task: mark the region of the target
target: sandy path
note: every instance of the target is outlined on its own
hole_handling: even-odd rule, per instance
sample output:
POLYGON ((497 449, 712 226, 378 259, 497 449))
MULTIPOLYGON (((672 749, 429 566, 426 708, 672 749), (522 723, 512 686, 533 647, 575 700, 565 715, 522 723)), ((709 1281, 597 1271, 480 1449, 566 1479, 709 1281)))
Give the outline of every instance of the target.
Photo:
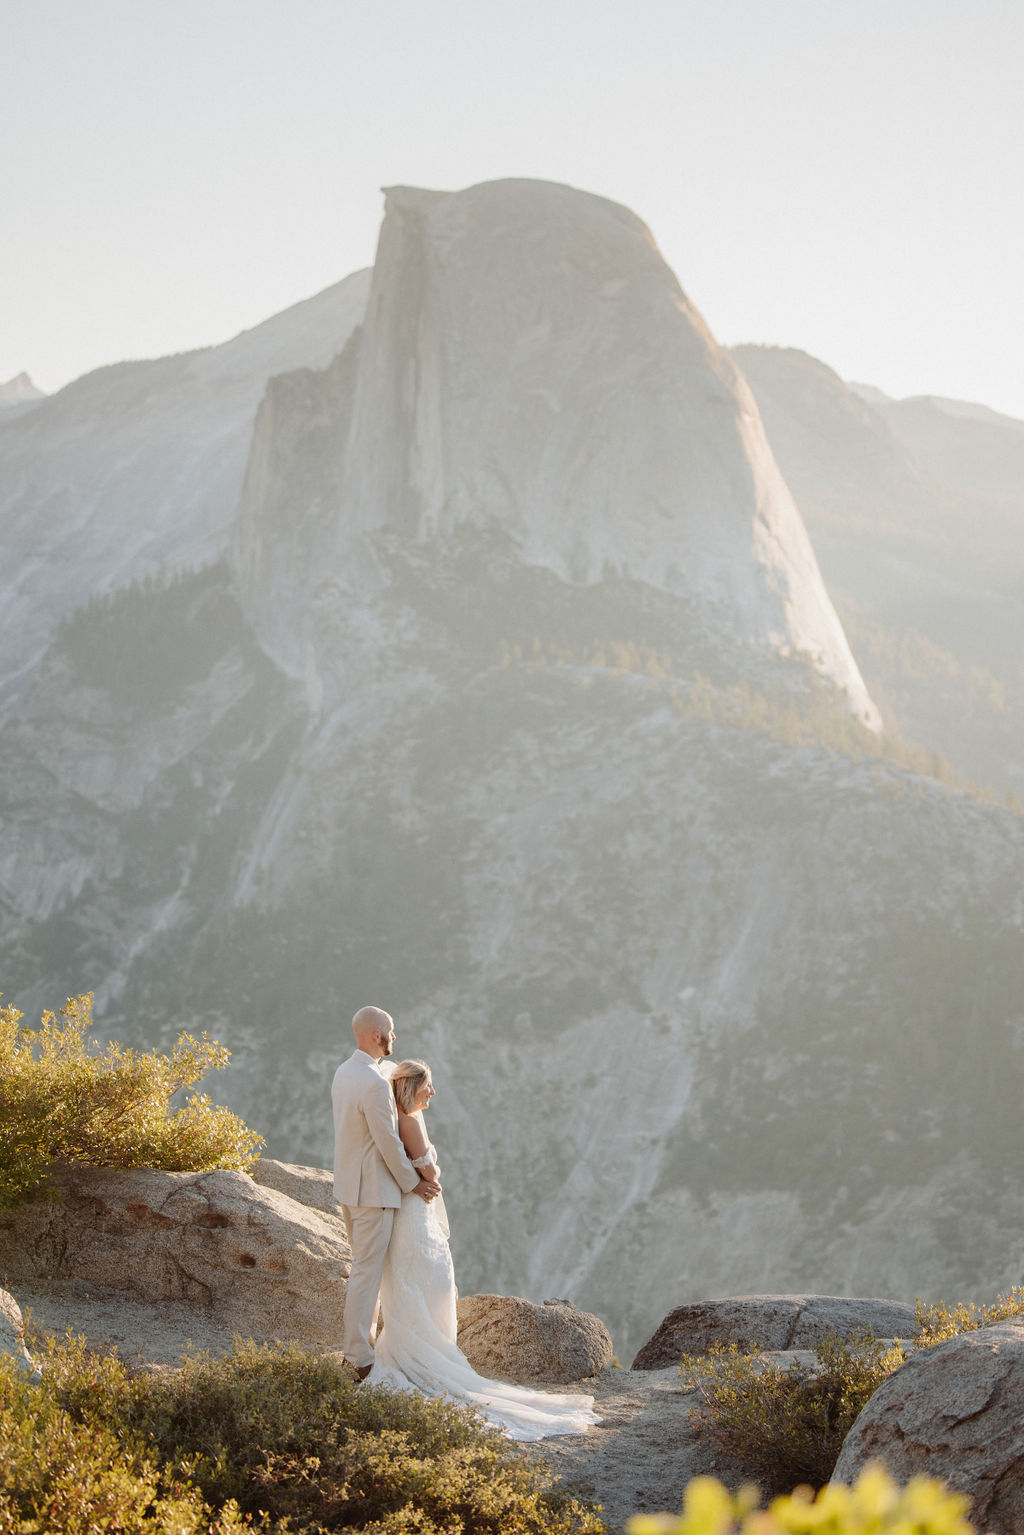
POLYGON ((677 1367, 654 1371, 630 1371, 608 1368, 593 1380, 568 1389, 594 1394, 602 1423, 585 1434, 544 1441, 532 1448, 532 1453, 546 1459, 566 1485, 578 1485, 582 1493, 601 1504, 609 1535, 618 1535, 630 1515, 637 1512, 678 1512, 686 1484, 694 1475, 711 1473, 735 1487, 744 1479, 735 1469, 721 1464, 695 1437, 687 1415, 694 1399, 679 1392, 677 1367))

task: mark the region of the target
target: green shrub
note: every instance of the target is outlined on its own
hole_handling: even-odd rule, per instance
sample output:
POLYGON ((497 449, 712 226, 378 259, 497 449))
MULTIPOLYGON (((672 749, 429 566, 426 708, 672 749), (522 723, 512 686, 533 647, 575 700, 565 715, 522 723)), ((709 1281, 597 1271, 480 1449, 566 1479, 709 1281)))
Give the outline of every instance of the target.
POLYGON ((807 1488, 774 1500, 766 1512, 756 1509, 756 1492, 748 1488, 733 1496, 715 1478, 697 1477, 687 1485, 682 1515, 636 1515, 627 1524, 628 1535, 973 1535, 973 1528, 964 1517, 969 1501, 964 1495, 950 1492, 939 1481, 919 1476, 900 1489, 880 1465, 867 1466, 852 1489, 841 1484, 825 1486, 815 1498, 807 1488))
POLYGON ((998 1296, 995 1302, 986 1304, 959 1303, 951 1308, 946 1302, 939 1302, 927 1305, 918 1299, 916 1306, 915 1345, 930 1346, 958 1334, 1024 1314, 1024 1287, 1014 1287, 1007 1296, 998 1296))
MULTIPOLYGON (((830 1476, 847 1433, 871 1395, 908 1356, 900 1344, 888 1349, 866 1329, 841 1340, 832 1334, 817 1350, 818 1369, 809 1369, 795 1362, 783 1368, 759 1353, 744 1354, 735 1346, 716 1346, 701 1359, 685 1360, 680 1370, 682 1388, 699 1394, 700 1404, 691 1415, 700 1432, 771 1491, 786 1491, 802 1483, 820 1487, 830 1476)), ((956 1335, 1024 1313, 1024 1286, 987 1304, 917 1303, 913 1348, 930 1346, 956 1335)))
POLYGON ((231 1519, 237 1506, 258 1530, 303 1532, 364 1531, 379 1535, 433 1535, 458 1531, 465 1535, 597 1535, 603 1528, 596 1512, 553 1490, 551 1473, 462 1406, 354 1384, 334 1363, 295 1346, 267 1348, 239 1343, 233 1356, 217 1361, 197 1356, 171 1375, 130 1377, 117 1359, 90 1359, 80 1344, 51 1345, 43 1363, 43 1390, 84 1430, 146 1447, 168 1484, 191 1488, 220 1516, 231 1519))
POLYGON ((817 1369, 793 1361, 783 1368, 762 1354, 743 1354, 736 1345, 718 1345, 700 1359, 685 1361, 680 1370, 682 1389, 696 1392, 701 1403, 691 1414, 701 1433, 770 1491, 786 1492, 803 1483, 817 1487, 828 1481, 846 1435, 871 1395, 906 1356, 899 1346, 886 1348, 867 1328, 842 1340, 832 1333, 816 1348, 817 1369))
POLYGON ((139 1053, 110 1041, 103 1051, 91 1043, 92 993, 70 998, 58 1016, 46 1011, 37 1030, 20 1027, 23 1015, 12 1007, 0 1007, 0 1209, 6 1208, 44 1182, 50 1166, 56 1161, 80 1161, 99 1165, 197 1171, 220 1167, 246 1169, 256 1158, 263 1141, 229 1110, 213 1105, 205 1094, 193 1094, 183 1108, 173 1112, 169 1101, 179 1091, 193 1088, 208 1071, 225 1066, 230 1052, 205 1036, 199 1041, 183 1032, 169 1057, 155 1052, 139 1053))
POLYGON ((0 1356, 0 1529, 26 1535, 91 1535, 100 1531, 142 1531, 160 1535, 227 1535, 244 1527, 238 1512, 227 1504, 218 1516, 207 1507, 198 1491, 161 1473, 136 1437, 117 1435, 101 1423, 77 1421, 48 1390, 30 1384, 17 1370, 13 1360, 0 1356))

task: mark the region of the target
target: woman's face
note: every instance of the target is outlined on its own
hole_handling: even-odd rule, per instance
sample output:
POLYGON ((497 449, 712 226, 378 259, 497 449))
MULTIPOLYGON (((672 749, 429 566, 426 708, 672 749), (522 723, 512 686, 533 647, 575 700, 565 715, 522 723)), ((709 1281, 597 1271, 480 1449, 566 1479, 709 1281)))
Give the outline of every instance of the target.
POLYGON ((419 1111, 425 1110, 436 1093, 429 1075, 417 1090, 414 1101, 414 1108, 419 1111))

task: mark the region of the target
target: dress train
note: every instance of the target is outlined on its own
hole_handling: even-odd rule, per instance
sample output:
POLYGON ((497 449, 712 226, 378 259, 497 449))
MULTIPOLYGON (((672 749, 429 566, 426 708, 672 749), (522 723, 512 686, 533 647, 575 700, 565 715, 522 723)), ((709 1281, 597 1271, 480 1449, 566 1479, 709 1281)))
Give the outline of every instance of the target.
POLYGON ((445 1396, 469 1404, 515 1440, 529 1442, 554 1435, 580 1433, 598 1422, 592 1396, 562 1395, 532 1390, 479 1376, 457 1345, 456 1292, 453 1267, 441 1200, 428 1203, 416 1194, 405 1194, 396 1216, 384 1266, 381 1294, 384 1323, 375 1343, 375 1361, 367 1383, 417 1391, 431 1397, 445 1396))

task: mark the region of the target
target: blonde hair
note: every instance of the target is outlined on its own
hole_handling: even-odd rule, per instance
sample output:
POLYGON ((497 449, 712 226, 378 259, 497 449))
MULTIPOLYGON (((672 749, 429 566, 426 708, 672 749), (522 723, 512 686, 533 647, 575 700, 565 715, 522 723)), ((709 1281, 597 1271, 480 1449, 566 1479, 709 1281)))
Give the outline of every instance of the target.
POLYGON ((423 1084, 431 1079, 430 1067, 423 1060, 407 1059, 398 1064, 390 1076, 392 1088, 399 1108, 408 1113, 414 1112, 416 1096, 423 1084))

